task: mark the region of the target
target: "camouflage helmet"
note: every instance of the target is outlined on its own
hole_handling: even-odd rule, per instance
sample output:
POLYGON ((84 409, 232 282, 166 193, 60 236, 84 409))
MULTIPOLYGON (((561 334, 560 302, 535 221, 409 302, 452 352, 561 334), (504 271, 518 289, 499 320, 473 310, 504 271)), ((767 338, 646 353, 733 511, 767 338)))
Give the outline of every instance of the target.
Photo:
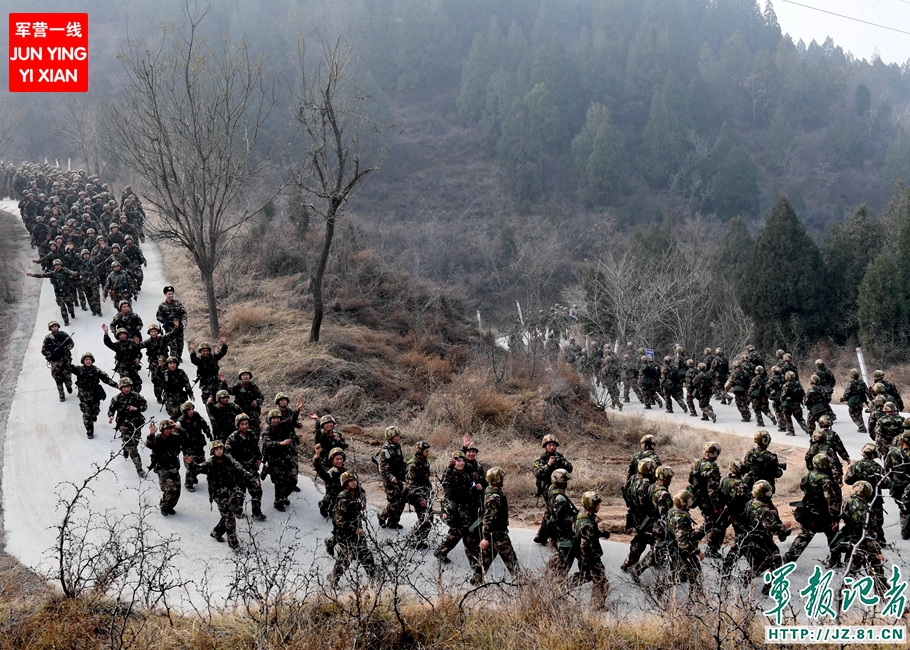
POLYGON ((332 425, 336 424, 336 420, 331 414, 327 414, 322 416, 319 420, 319 425, 321 429, 327 424, 331 423, 332 425))
POLYGON ((647 434, 640 439, 640 445, 642 449, 653 449, 655 445, 654 436, 650 434, 647 434))
POLYGON ((555 435, 551 434, 546 434, 542 439, 542 447, 546 447, 548 443, 553 443, 557 446, 559 446, 559 442, 555 435))
POLYGON ((602 499, 598 492, 593 490, 584 493, 582 497, 582 505, 586 511, 593 512, 597 505, 601 504, 602 499))
POLYGON ((235 426, 238 427, 241 422, 246 421, 248 422, 250 419, 248 415, 244 413, 241 413, 236 416, 235 415, 234 423, 235 421, 235 426))
POLYGON ((340 455, 346 459, 346 453, 341 447, 336 447, 331 449, 328 455, 329 462, 332 461, 336 456, 340 455))
POLYGON ((122 308, 125 305, 129 307, 131 303, 127 300, 124 299, 119 301, 117 305, 118 309, 122 308))
POLYGON ((185 401, 180 407, 180 411, 185 414, 188 410, 195 409, 195 404, 191 401, 185 401))
POLYGON ((471 441, 463 450, 466 452, 470 451, 474 451, 476 453, 480 451, 475 442, 471 441))
POLYGON ((891 401, 889 401, 885 403, 884 407, 884 411, 887 413, 896 413, 897 411, 897 407, 895 403, 891 401))
POLYGON ((812 463, 814 468, 820 470, 826 470, 830 469, 831 465, 830 457, 824 453, 816 453, 812 459, 812 463))
POLYGON ((48 324, 48 330, 50 330, 55 326, 60 327, 60 326, 59 322, 55 320, 51 320, 48 324))
POLYGON ((742 363, 741 362, 740 360, 735 360, 732 365, 733 365, 733 368, 741 368, 742 363))
POLYGON ((764 448, 765 448, 769 445, 771 441, 771 437, 770 433, 766 430, 760 430, 755 433, 754 438, 753 437, 755 443, 764 448))
POLYGON ((861 451, 862 457, 869 459, 873 459, 878 456, 878 452, 875 443, 867 443, 862 447, 861 451))
POLYGON ((906 445, 910 446, 910 429, 905 429, 898 437, 899 441, 902 445, 906 445))
POLYGON ((760 375, 765 373, 765 370, 763 366, 760 365, 755 367, 755 374, 760 375))
POLYGON ((860 375, 859 370, 855 368, 851 368, 853 369, 850 369, 849 374, 852 379, 858 379, 860 375))
POLYGON ((639 461, 637 468, 638 473, 643 476, 653 476, 655 468, 655 462, 650 458, 646 458, 639 461))
POLYGON ((783 354, 783 358, 784 362, 788 362, 792 361, 792 355, 788 353, 783 354))
POLYGON ((828 428, 833 425, 833 421, 830 416, 826 414, 821 416, 818 421, 819 425, 823 428, 828 428))
POLYGON ((878 407, 884 407, 885 401, 885 397, 880 394, 875 396, 873 400, 873 404, 878 407))
POLYGON ((715 459, 719 456, 722 450, 720 445, 716 442, 712 441, 705 444, 703 448, 703 453, 710 458, 715 459))
POLYGON ((693 495, 687 490, 682 490, 673 495, 673 502, 675 507, 682 510, 689 510, 693 503, 693 495))
POLYGON ((90 255, 90 251, 87 249, 82 249, 80 252, 80 256, 89 255, 90 255))
POLYGON ((220 401, 220 400, 225 398, 229 398, 230 396, 229 391, 223 389, 216 392, 216 400, 220 401))
POLYGON ((126 235, 124 239, 125 242, 128 242, 133 241, 133 237, 130 235, 126 235))
POLYGON ((868 481, 860 480, 855 483, 853 487, 853 494, 864 500, 870 498, 874 492, 873 486, 868 481))
POLYGON ((116 267, 122 267, 122 265, 120 261, 119 260, 115 260, 111 263, 111 267, 112 269, 116 267))
POLYGON ((431 448, 431 445, 425 441, 421 440, 415 444, 415 455, 419 455, 423 451, 431 448))
POLYGON ((812 434, 811 439, 812 443, 827 442, 827 433, 822 429, 816 429, 812 434))
POLYGON ((554 471, 551 475, 551 484, 564 484, 568 482, 571 478, 571 474, 566 470, 561 468, 554 471))
POLYGON ((671 466, 662 465, 658 467, 655 473, 657 480, 669 483, 675 475, 674 471, 671 466))
POLYGON ((198 349, 200 353, 203 349, 207 349, 211 352, 211 345, 207 342, 202 342, 199 346, 198 349))
POLYGON ((180 362, 179 358, 175 356, 171 355, 170 357, 169 355, 165 361, 166 364, 172 363, 179 364, 180 362))
POLYGON ((278 402, 282 399, 285 399, 289 401, 289 397, 283 392, 278 392, 274 398, 274 402, 277 406, 278 402))
POLYGON ((781 373, 779 366, 776 365, 772 366, 771 371, 772 375, 777 375, 781 373))
POLYGON ((693 358, 692 360, 691 358, 686 360, 686 366, 689 367, 694 367, 695 364, 693 358))
POLYGON ((388 426, 385 431, 385 439, 390 442, 394 437, 399 436, 400 438, 401 432, 397 426, 388 426))
POLYGON ((733 473, 738 476, 742 475, 747 468, 746 464, 743 459, 739 458, 734 458, 730 463, 729 469, 733 473))
POLYGON ((173 420, 166 418, 159 420, 158 429, 162 430, 175 428, 175 424, 173 420))
POLYGON ((821 382, 820 381, 820 377, 816 374, 812 374, 810 377, 810 384, 815 385, 816 385, 821 382))
POLYGON ((271 419, 276 417, 281 418, 282 416, 281 411, 278 409, 270 409, 267 414, 267 420, 271 421, 271 419))
POLYGON ((451 453, 451 459, 454 460, 460 459, 464 460, 466 458, 465 457, 464 453, 460 450, 456 450, 451 453))
POLYGON ((83 359, 90 358, 94 363, 95 359, 94 355, 90 352, 87 351, 81 354, 80 361, 81 362, 85 360, 83 359))
POLYGON ((245 367, 239 370, 238 375, 238 379, 242 379, 242 375, 247 374, 251 375, 250 376, 251 381, 252 380, 253 374, 249 368, 245 367))
POLYGON ((697 367, 699 371, 704 372, 707 370, 707 366, 704 362, 700 362, 697 367))
POLYGON ((755 351, 755 346, 750 344, 746 346, 746 351, 750 353, 755 351))
POLYGON ((63 263, 61 259, 57 258, 58 259, 54 259, 52 263, 53 266, 57 266, 58 265, 63 266, 63 263))
POLYGON ((665 356, 664 359, 664 363, 668 363, 669 364, 672 360, 670 356, 665 356))
POLYGON ((215 439, 211 441, 209 445, 209 450, 210 454, 214 454, 214 451, 219 448, 224 448, 224 443, 220 440, 215 439))
POLYGON ((880 370, 875 370, 873 373, 873 377, 875 380, 879 380, 883 379, 885 375, 884 371, 880 370))
POLYGON ((127 377, 123 377, 119 380, 118 384, 118 388, 122 388, 126 386, 130 386, 130 388, 133 384, 131 378, 127 377))
POLYGON ((500 485, 503 483, 505 474, 503 468, 499 467, 494 467, 486 472, 486 480, 492 485, 500 485))
POLYGON ((723 350, 721 347, 717 347, 715 350, 715 354, 718 355, 723 355, 723 350))
POLYGON ((817 369, 823 369, 825 366, 824 360, 820 359, 816 359, 814 363, 817 369))
POLYGON ((785 379, 788 381, 794 381, 796 380, 796 376, 794 372, 792 371, 787 371, 785 375, 785 379))
POLYGON ((703 354, 706 356, 711 354, 712 352, 711 348, 707 347, 705 348, 704 349, 703 354))
POLYGON ((111 246, 112 249, 121 249, 121 245, 117 242, 113 242, 111 246))
POLYGON ((773 494, 773 488, 769 482, 765 480, 759 480, 752 486, 752 496, 757 499, 770 499, 773 494))
POLYGON ((357 477, 353 471, 346 471, 341 474, 339 481, 342 487, 346 487, 347 483, 352 480, 356 480, 357 477))
POLYGON ((645 362, 647 362, 651 359, 646 355, 642 355, 640 359, 640 361, 645 362))
POLYGON ((147 334, 151 334, 152 329, 153 330, 157 331, 160 335, 161 330, 160 326, 154 323, 147 328, 147 334))

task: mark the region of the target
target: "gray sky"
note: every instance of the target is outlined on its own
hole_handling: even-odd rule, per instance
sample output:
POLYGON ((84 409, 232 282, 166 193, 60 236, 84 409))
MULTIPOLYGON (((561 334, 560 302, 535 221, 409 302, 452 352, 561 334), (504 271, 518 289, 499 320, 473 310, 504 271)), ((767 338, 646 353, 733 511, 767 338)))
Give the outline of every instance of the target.
MULTIPOLYGON (((829 34, 836 44, 853 53, 856 58, 870 60, 876 47, 884 62, 902 64, 910 58, 910 34, 904 34, 830 15, 780 0, 773 0, 773 5, 783 32, 790 34, 794 41, 801 39, 808 45, 814 38, 820 45, 829 34)), ((823 9, 854 18, 910 32, 910 0, 794 0, 801 4, 823 9)))

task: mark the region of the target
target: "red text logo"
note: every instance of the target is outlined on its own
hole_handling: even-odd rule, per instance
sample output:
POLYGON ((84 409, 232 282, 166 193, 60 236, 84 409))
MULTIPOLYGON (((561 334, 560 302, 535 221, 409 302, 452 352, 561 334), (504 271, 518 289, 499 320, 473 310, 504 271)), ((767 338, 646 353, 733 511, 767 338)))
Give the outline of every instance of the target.
POLYGON ((86 92, 88 88, 88 13, 10 13, 9 18, 9 92, 86 92))

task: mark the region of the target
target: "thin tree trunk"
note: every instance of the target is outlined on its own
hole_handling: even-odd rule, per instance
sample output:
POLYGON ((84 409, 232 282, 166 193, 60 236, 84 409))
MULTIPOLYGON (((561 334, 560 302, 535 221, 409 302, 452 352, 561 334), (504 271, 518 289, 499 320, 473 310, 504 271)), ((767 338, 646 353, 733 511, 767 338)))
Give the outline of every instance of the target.
POLYGON ((320 259, 313 280, 314 311, 309 342, 318 342, 324 313, 323 290, 323 281, 334 233, 334 225, 338 206, 332 205, 329 210, 329 214, 327 219, 324 243, 320 259))
POLYGON ((213 272, 201 269, 200 270, 201 275, 205 288, 207 306, 209 313, 209 318, 211 334, 214 339, 220 337, 220 328, 218 319, 216 299, 214 289, 213 272))

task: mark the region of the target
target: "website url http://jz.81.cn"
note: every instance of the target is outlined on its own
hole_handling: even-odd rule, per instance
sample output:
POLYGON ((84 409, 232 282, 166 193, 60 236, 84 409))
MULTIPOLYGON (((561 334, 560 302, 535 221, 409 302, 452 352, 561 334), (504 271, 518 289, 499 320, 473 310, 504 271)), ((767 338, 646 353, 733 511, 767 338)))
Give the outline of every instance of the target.
POLYGON ((852 643, 882 643, 905 644, 907 639, 906 626, 765 626, 765 644, 802 643, 829 643, 833 644, 852 643))

